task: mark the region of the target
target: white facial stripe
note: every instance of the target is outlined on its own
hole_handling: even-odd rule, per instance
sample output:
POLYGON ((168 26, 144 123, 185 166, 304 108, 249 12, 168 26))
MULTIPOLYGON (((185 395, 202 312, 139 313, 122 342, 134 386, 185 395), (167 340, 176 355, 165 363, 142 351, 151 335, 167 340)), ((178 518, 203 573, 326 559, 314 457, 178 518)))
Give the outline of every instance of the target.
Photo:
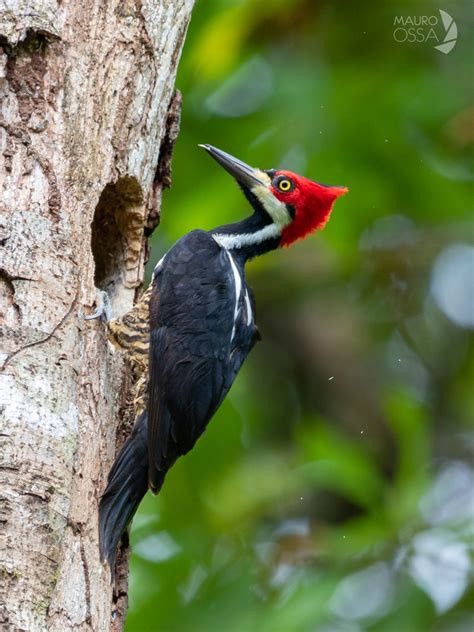
POLYGON ((274 222, 254 233, 234 234, 213 234, 213 237, 219 245, 228 250, 239 249, 243 247, 259 244, 266 240, 280 237, 284 227, 291 223, 292 219, 284 203, 280 201, 275 197, 270 189, 271 179, 265 172, 259 170, 255 170, 255 175, 263 184, 258 184, 251 188, 252 193, 256 196, 266 211, 274 222))
POLYGON ((270 186, 271 182, 271 178, 265 172, 258 169, 256 169, 254 173, 255 176, 261 181, 263 185, 270 186))
POLYGON ((257 185, 251 189, 253 194, 256 196, 266 211, 277 225, 281 227, 288 225, 291 221, 291 217, 286 207, 286 205, 275 197, 269 187, 262 184, 263 185, 257 185))
POLYGON ((276 224, 269 224, 262 229, 254 233, 236 234, 213 234, 212 236, 219 245, 228 250, 237 249, 248 246, 258 244, 268 239, 276 238, 280 237, 282 228, 276 224))

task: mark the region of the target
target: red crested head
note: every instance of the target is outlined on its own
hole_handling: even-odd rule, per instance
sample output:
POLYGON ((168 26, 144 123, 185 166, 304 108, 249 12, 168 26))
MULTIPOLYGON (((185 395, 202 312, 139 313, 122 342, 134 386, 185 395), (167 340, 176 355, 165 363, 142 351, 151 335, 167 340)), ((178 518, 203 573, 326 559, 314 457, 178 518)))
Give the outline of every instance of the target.
POLYGON ((221 227, 217 233, 219 242, 229 249, 246 249, 249 258, 279 246, 286 247, 319 229, 323 228, 328 221, 335 201, 349 190, 345 187, 324 185, 310 180, 286 170, 264 170, 256 169, 225 152, 209 145, 202 145, 217 162, 237 180, 255 211, 255 215, 234 227, 230 226, 221 227))
POLYGON ((320 184, 286 170, 279 170, 274 173, 270 187, 273 194, 278 200, 289 207, 293 216, 292 221, 282 229, 280 246, 286 247, 319 229, 323 228, 329 219, 335 201, 349 190, 345 187, 331 186, 320 184))

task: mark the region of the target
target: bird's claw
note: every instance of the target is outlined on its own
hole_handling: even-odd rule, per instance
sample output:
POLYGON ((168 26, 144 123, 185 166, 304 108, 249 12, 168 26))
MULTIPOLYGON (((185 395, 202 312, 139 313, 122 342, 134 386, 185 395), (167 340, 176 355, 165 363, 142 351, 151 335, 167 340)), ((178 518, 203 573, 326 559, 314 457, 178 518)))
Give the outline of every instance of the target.
POLYGON ((104 322, 108 322, 112 317, 112 310, 109 296, 107 292, 102 290, 97 289, 96 302, 97 307, 94 313, 88 316, 84 316, 85 320, 91 320, 99 318, 104 322))

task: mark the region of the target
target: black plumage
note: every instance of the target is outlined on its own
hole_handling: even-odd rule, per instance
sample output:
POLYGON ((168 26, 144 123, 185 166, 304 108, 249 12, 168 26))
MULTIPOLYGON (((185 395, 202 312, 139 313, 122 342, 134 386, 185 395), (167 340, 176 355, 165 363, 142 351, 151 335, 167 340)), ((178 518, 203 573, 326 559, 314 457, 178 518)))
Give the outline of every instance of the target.
POLYGON ((168 253, 154 278, 150 309, 150 354, 148 411, 149 421, 149 485, 155 493, 159 491, 165 474, 178 457, 186 453, 192 448, 227 393, 241 365, 256 340, 253 314, 249 320, 245 304, 246 286, 241 275, 241 289, 237 298, 235 275, 227 252, 219 246, 210 234, 198 230, 190 233, 178 241, 168 253))
POLYGON ((100 501, 99 520, 99 537, 101 557, 107 560, 113 573, 117 545, 119 540, 132 518, 148 487, 148 435, 147 414, 145 410, 139 417, 130 436, 121 449, 109 474, 107 488, 100 501))
POLYGON ((198 230, 190 232, 177 242, 157 265, 152 283, 139 302, 128 314, 108 324, 111 340, 127 352, 140 376, 135 401, 137 423, 132 434, 120 452, 109 475, 107 488, 101 500, 99 513, 101 554, 113 567, 117 542, 149 486, 155 494, 160 490, 167 472, 177 458, 191 450, 226 395, 245 359, 258 338, 253 295, 245 280, 245 264, 249 259, 296 240, 323 226, 329 217, 335 199, 347 189, 326 187, 286 171, 260 171, 207 144, 205 150, 237 180, 254 212, 251 216, 239 222, 219 227, 209 232, 198 230))
MULTIPOLYGON (((122 448, 108 477, 108 485, 100 503, 99 521, 101 554, 113 569, 116 548, 121 535, 133 516, 148 487, 156 494, 160 490, 167 472, 177 458, 191 450, 228 392, 244 360, 259 337, 255 322, 253 295, 245 280, 244 265, 246 258, 243 251, 235 255, 219 245, 214 236, 216 231, 195 230, 184 236, 170 249, 155 271, 151 289, 145 295, 147 301, 144 307, 139 304, 134 313, 146 313, 149 319, 149 361, 146 409, 139 417, 133 432, 122 448)), ((114 340, 128 349, 133 336, 129 317, 127 327, 112 325, 114 340)), ((143 347, 143 333, 138 338, 143 347)), ((137 332, 137 317, 133 321, 137 332)))

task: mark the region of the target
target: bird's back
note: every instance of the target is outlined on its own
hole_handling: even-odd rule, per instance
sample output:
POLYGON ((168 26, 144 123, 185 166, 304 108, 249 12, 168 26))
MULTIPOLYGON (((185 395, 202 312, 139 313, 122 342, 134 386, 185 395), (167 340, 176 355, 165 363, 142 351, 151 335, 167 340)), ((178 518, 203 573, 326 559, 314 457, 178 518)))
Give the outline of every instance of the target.
POLYGON ((243 272, 230 254, 205 231, 193 231, 178 241, 165 256, 154 277, 150 306, 150 368, 148 414, 149 418, 149 485, 156 493, 163 481, 163 475, 178 457, 191 449, 224 398, 244 360, 255 341, 255 326, 250 298, 243 272))

